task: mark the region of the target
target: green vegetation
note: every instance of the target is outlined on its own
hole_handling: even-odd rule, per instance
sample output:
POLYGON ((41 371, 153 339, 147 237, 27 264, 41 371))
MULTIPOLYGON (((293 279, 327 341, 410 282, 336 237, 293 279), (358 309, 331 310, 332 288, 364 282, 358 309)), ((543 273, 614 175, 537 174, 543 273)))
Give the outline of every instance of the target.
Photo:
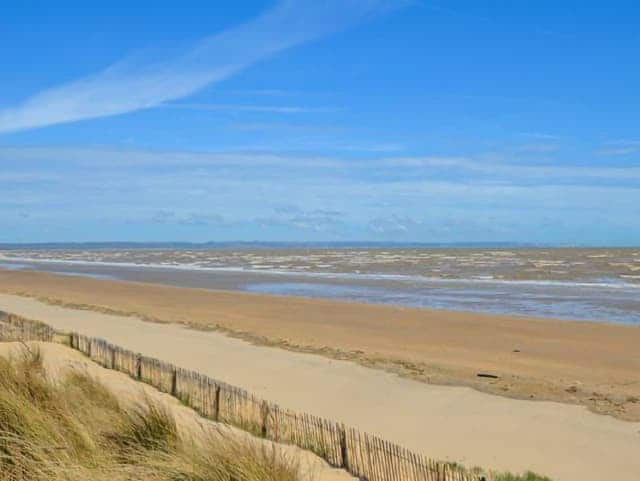
POLYGON ((521 474, 515 474, 508 472, 489 471, 477 466, 469 469, 457 462, 448 462, 447 464, 450 469, 464 473, 470 474, 480 480, 493 481, 552 481, 552 479, 530 471, 527 471, 521 474))
POLYGON ((551 481, 549 477, 539 475, 530 471, 528 471, 520 475, 516 475, 509 473, 501 473, 496 475, 492 478, 490 478, 494 481, 551 481))
POLYGON ((182 438, 171 414, 148 400, 138 407, 131 409, 124 408, 106 387, 83 372, 71 371, 56 383, 47 378, 39 351, 25 348, 21 354, 10 359, 0 358, 0 481, 138 481, 142 479, 150 481, 294 481, 301 478, 298 466, 275 449, 216 432, 202 433, 200 442, 182 438))

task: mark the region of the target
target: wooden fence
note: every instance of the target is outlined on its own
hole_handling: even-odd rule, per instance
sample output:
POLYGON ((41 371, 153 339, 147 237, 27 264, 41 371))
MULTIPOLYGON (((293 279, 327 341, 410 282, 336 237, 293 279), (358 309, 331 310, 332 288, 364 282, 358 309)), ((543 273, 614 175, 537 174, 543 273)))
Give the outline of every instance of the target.
MULTIPOLYGON (((448 463, 434 461, 370 434, 364 433, 339 423, 307 414, 297 413, 260 399, 241 389, 210 378, 202 374, 188 370, 130 351, 97 338, 92 338, 76 333, 70 333, 67 338, 71 347, 83 353, 105 368, 118 370, 177 398, 206 418, 234 426, 260 437, 281 443, 291 444, 313 452, 327 461, 332 466, 344 469, 354 476, 367 481, 482 481, 482 479, 448 463)), ((14 325, 19 326, 19 331, 26 333, 29 340, 52 341, 54 331, 42 323, 34 323, 34 328, 27 328, 28 321, 13 316, 14 325)))
POLYGON ((0 312, 0 341, 6 342, 13 341, 38 341, 53 342, 56 331, 44 323, 28 320, 8 313, 0 312))

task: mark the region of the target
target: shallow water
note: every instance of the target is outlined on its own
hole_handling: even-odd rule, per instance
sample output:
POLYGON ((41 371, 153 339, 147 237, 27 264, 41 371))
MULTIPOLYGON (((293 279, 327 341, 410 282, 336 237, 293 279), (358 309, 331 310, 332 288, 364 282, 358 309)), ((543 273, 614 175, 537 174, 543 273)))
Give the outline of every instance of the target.
POLYGON ((21 269, 28 268, 75 275, 153 282, 190 287, 240 290, 273 294, 282 294, 446 309, 640 324, 640 249, 387 249, 264 249, 162 250, 158 249, 64 250, 15 250, 0 252, 0 266, 21 269))

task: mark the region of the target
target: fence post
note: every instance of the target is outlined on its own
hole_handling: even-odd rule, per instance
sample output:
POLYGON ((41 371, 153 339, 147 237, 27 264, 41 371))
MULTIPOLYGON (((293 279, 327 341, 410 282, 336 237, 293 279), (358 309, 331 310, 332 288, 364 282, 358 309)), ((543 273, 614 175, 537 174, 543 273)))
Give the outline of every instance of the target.
POLYGON ((136 360, 136 378, 140 380, 142 377, 142 359, 140 355, 137 355, 136 360))
POLYGON ((92 356, 92 341, 93 340, 89 339, 88 344, 88 354, 87 354, 90 359, 92 356))
POLYGON ((220 411, 220 385, 216 384, 215 393, 215 418, 214 416, 215 421, 219 421, 220 411))
POLYGON ((177 369, 174 367, 173 369, 171 385, 171 395, 175 397, 177 397, 177 369))
POLYGON ((344 425, 340 425, 339 428, 340 441, 340 445, 342 461, 342 467, 350 473, 349 458, 348 454, 347 441, 346 430, 344 425))
POLYGON ((269 406, 267 401, 262 401, 261 405, 262 425, 262 429, 261 433, 263 438, 267 438, 268 421, 269 415, 269 406))

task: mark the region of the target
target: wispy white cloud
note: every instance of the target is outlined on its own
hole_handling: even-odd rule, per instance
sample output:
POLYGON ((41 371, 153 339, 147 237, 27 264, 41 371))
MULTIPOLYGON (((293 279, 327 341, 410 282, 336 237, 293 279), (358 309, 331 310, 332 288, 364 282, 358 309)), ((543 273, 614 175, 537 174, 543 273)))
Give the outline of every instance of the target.
POLYGON ((304 210, 299 208, 295 208, 283 213, 281 209, 274 209, 273 215, 266 216, 253 219, 252 221, 264 226, 273 227, 286 227, 317 232, 336 232, 339 228, 344 227, 347 217, 345 213, 340 211, 323 209, 304 210))
POLYGON ((194 211, 195 210, 178 211, 167 209, 160 209, 152 215, 151 220, 153 223, 162 224, 198 225, 209 225, 222 224, 224 221, 224 217, 218 213, 194 211))
POLYGON ((266 113, 298 114, 303 113, 334 112, 341 109, 330 107, 309 107, 293 106, 271 105, 246 105, 224 104, 185 103, 161 104, 161 107, 190 110, 217 111, 251 112, 266 113))
POLYGON ((36 171, 29 171, 25 172, 0 172, 0 184, 4 185, 7 184, 32 184, 42 182, 52 182, 61 180, 62 176, 53 173, 36 171))
POLYGON ((636 140, 621 140, 619 141, 612 141, 607 143, 606 147, 600 149, 597 153, 603 156, 625 156, 640 153, 640 141, 636 140))
POLYGON ((255 131, 284 130, 299 133, 310 133, 323 134, 343 132, 347 129, 346 128, 333 123, 329 125, 323 124, 304 123, 299 121, 293 122, 238 122, 229 126, 231 129, 239 131, 247 131, 251 132, 255 131))
POLYGON ((517 153, 530 154, 548 154, 556 152, 561 148, 557 143, 547 142, 535 142, 534 143, 530 143, 521 146, 516 149, 517 153))
POLYGON ((296 156, 265 152, 212 152, 122 149, 106 147, 0 147, 0 162, 9 163, 18 163, 23 165, 39 163, 48 165, 54 162, 62 165, 93 168, 97 167, 112 168, 141 167, 145 166, 160 167, 247 167, 282 167, 286 168, 304 166, 323 167, 323 168, 344 166, 344 161, 320 156, 296 156))
POLYGON ((401 216, 394 213, 394 214, 387 216, 381 216, 373 218, 368 224, 368 227, 374 232, 378 234, 394 234, 392 235, 404 234, 419 227, 423 223, 421 220, 412 218, 407 216, 401 216))
POLYGON ((275 151, 249 151, 213 152, 124 149, 104 147, 61 147, 57 146, 21 147, 0 147, 0 163, 19 165, 26 169, 37 169, 36 172, 48 172, 53 164, 59 169, 63 166, 75 169, 97 169, 117 172, 127 175, 128 169, 151 167, 167 170, 186 169, 190 172, 215 172, 215 176, 222 176, 246 179, 246 168, 252 168, 261 179, 268 171, 279 177, 308 177, 310 168, 314 171, 313 178, 338 178, 346 176, 367 183, 393 182, 404 179, 422 180, 427 179, 446 179, 456 183, 465 184, 469 183, 499 185, 535 184, 539 185, 562 184, 588 185, 601 183, 605 181, 636 185, 640 180, 640 164, 636 163, 622 166, 601 164, 566 164, 497 160, 478 155, 458 156, 410 156, 376 155, 377 151, 366 157, 355 158, 338 155, 317 155, 286 153, 275 151))
POLYGON ((281 51, 342 29, 371 15, 396 5, 392 0, 280 0, 272 9, 250 21, 204 39, 180 54, 157 60, 150 60, 143 54, 132 56, 108 67, 102 71, 63 85, 53 87, 36 94, 16 107, 0 110, 0 133, 9 132, 93 118, 115 115, 153 107, 169 101, 187 96, 210 84, 224 79, 254 63, 281 51))
POLYGON ((225 93, 247 95, 256 96, 279 97, 283 97, 305 93, 308 92, 290 90, 286 89, 270 88, 263 89, 253 89, 231 90, 225 90, 225 93))
POLYGON ((415 168, 465 168, 472 169, 476 167, 476 163, 471 157, 447 156, 409 156, 405 157, 396 157, 384 159, 383 162, 392 167, 415 168))
POLYGON ((640 180, 640 166, 636 165, 622 167, 603 165, 569 165, 525 163, 517 163, 486 161, 479 157, 430 157, 408 157, 388 158, 378 161, 390 166, 428 170, 442 170, 446 169, 481 174, 497 179, 502 179, 515 183, 523 180, 549 183, 561 179, 572 179, 577 182, 585 182, 607 180, 632 180, 636 181, 640 180))
POLYGON ((540 132, 520 132, 519 135, 526 137, 538 139, 549 140, 560 140, 561 137, 557 135, 553 134, 546 133, 540 132))

